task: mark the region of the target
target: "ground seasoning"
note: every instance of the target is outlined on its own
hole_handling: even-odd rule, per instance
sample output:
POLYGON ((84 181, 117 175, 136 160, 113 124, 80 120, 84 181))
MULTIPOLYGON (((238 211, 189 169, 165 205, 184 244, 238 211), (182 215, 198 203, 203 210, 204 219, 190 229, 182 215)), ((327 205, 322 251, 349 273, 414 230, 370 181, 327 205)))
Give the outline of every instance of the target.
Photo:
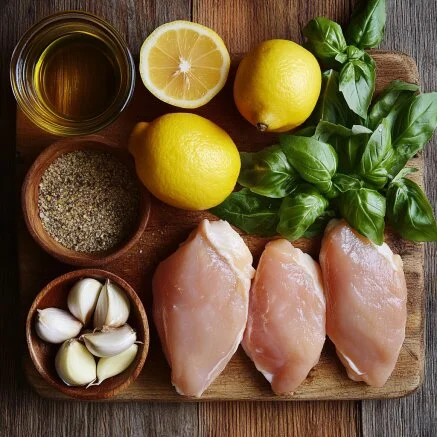
POLYGON ((111 154, 103 151, 95 150, 84 150, 66 153, 55 160, 43 174, 39 188, 39 212, 44 228, 57 242, 70 249, 81 252, 94 252, 106 250, 118 245, 130 235, 138 220, 139 204, 139 188, 136 178, 126 166, 111 154))

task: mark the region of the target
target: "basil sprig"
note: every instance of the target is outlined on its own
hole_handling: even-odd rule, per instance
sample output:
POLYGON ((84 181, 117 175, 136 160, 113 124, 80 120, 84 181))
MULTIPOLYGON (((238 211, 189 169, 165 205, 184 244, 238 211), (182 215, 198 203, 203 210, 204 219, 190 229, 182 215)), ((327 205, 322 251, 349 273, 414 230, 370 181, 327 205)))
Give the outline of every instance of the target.
POLYGON ((390 173, 393 177, 404 167, 408 160, 424 147, 431 137, 437 125, 437 92, 417 95, 413 97, 400 107, 392 130, 392 142, 396 155, 396 160, 394 160, 390 169, 390 173))
POLYGON ((244 188, 239 191, 231 193, 222 203, 211 210, 212 213, 238 227, 244 231, 251 234, 257 234, 261 236, 272 236, 276 234, 276 228, 279 221, 278 213, 282 200, 265 197, 252 192, 248 188, 244 188))
POLYGON ((284 237, 292 241, 302 237, 324 211, 328 207, 329 203, 316 188, 308 184, 304 184, 297 189, 293 196, 284 198, 279 211, 279 223, 277 227, 278 233, 284 237))
POLYGON ((341 215, 346 219, 349 224, 376 244, 381 245, 384 240, 384 220, 386 209, 386 198, 376 190, 365 188, 348 191, 342 194, 339 205, 341 215))
POLYGON ((367 112, 373 97, 376 77, 375 72, 375 66, 374 62, 369 55, 364 54, 362 59, 351 59, 343 66, 340 72, 339 89, 343 94, 346 101, 350 109, 364 120, 367 116, 367 112))
POLYGON ((291 135, 283 135, 280 139, 280 143, 286 157, 292 167, 296 169, 302 179, 315 185, 323 192, 329 191, 332 185, 331 180, 336 171, 338 158, 334 148, 330 145, 319 141, 313 138, 293 136, 291 135))
POLYGON ((352 44, 362 49, 374 48, 380 45, 384 35, 386 16, 386 11, 385 0, 370 0, 368 1, 362 1, 358 8, 353 13, 348 27, 346 31, 346 38, 349 44, 352 44))
POLYGON ((394 120, 400 109, 406 101, 410 100, 419 89, 419 88, 416 84, 412 84, 397 80, 395 80, 388 85, 380 95, 371 108, 366 122, 366 126, 371 129, 375 129, 381 122, 383 118, 387 118, 390 128, 393 124, 394 120))
POLYGON ((383 37, 386 16, 384 0, 370 0, 363 3, 353 14, 345 35, 337 23, 323 17, 311 20, 304 30, 307 46, 324 65, 331 68, 323 73, 320 97, 313 112, 305 124, 293 134, 283 134, 277 144, 256 153, 241 153, 242 166, 238 182, 245 188, 233 193, 220 205, 211 211, 247 232, 267 236, 279 234, 291 240, 319 234, 331 218, 341 216, 356 230, 376 244, 383 243, 385 218, 402 237, 415 241, 437 241, 437 226, 430 203, 418 185, 405 177, 415 169, 404 168, 408 160, 424 147, 437 127, 437 93, 418 94, 418 85, 393 80, 372 103, 375 84, 375 63, 365 50, 378 46, 383 37))
POLYGON ((387 213, 388 221, 401 236, 407 239, 420 242, 437 240, 437 225, 434 217, 432 208, 424 193, 418 185, 411 180, 404 178, 400 178, 393 181, 389 186, 387 192, 387 213))
POLYGON ((295 169, 289 163, 284 153, 279 145, 274 145, 255 153, 240 152, 241 162, 241 168, 238 183, 244 187, 248 188, 253 192, 267 197, 278 198, 282 198, 290 194, 296 189, 299 176, 295 169))
POLYGON ((386 167, 386 163, 391 161, 394 152, 391 143, 391 133, 388 124, 387 119, 383 119, 382 123, 378 126, 371 136, 366 145, 362 154, 361 159, 358 165, 358 172, 362 177, 365 180, 377 188, 381 188, 386 185, 388 178, 388 172, 386 167))
POLYGON ((309 22, 303 30, 303 34, 307 39, 307 45, 310 49, 325 65, 335 67, 345 62, 348 56, 345 53, 347 46, 342 30, 339 24, 324 17, 317 17, 309 22))

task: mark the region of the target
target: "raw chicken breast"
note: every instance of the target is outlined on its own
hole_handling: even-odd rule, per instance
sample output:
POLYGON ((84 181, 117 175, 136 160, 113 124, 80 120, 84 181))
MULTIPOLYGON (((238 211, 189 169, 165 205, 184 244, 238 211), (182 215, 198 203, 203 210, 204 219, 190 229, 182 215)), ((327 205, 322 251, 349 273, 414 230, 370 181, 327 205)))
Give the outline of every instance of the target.
POLYGON ((393 372, 405 335, 407 290, 403 270, 403 264, 400 256, 394 255, 387 244, 377 246, 354 230, 343 220, 333 220, 327 225, 320 254, 320 261, 323 274, 327 301, 327 334, 336 346, 337 353, 341 361, 346 368, 349 378, 355 381, 365 381, 369 386, 382 387, 393 372))
POLYGON ((274 392, 278 394, 292 393, 306 378, 311 368, 318 363, 325 338, 325 302, 320 267, 312 258, 286 240, 280 239, 268 243, 260 259, 250 294, 249 317, 242 345, 248 355, 270 383, 274 392))
POLYGON ((203 220, 180 248, 158 266, 153 279, 153 315, 166 357, 172 369, 172 382, 179 394, 199 397, 223 370, 240 344, 247 320, 250 283, 254 274, 252 255, 242 239, 227 222, 203 220))

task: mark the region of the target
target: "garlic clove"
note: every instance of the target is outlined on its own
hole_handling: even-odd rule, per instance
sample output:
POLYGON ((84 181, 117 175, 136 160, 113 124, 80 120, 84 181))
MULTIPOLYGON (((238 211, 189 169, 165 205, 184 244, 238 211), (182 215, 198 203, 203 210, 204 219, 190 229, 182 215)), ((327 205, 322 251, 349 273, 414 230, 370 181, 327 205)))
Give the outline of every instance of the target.
POLYGON ((88 323, 95 309, 98 300, 99 294, 102 288, 102 283, 92 278, 84 278, 75 283, 75 284, 71 289, 68 295, 67 304, 70 311, 74 316, 84 324, 88 323))
POLYGON ((129 348, 136 340, 136 332, 128 325, 126 324, 121 327, 115 328, 103 326, 102 330, 87 334, 84 334, 79 338, 84 341, 86 347, 94 356, 101 357, 111 357, 120 354, 129 348))
POLYGON ((50 343, 61 343, 78 335, 83 325, 80 321, 75 318, 67 311, 57 308, 45 308, 47 309, 37 310, 37 315, 35 325, 35 329, 38 336, 43 340, 50 343))
POLYGON ((122 326, 128 320, 130 308, 130 302, 124 291, 115 284, 108 280, 107 280, 103 286, 101 291, 99 297, 94 314, 93 328, 100 329, 104 326, 117 327, 122 326))
POLYGON ((57 353, 55 360, 55 365, 57 373, 64 383, 70 386, 84 386, 96 380, 96 363, 94 357, 80 341, 76 339, 72 339, 64 342, 57 353))
POLYGON ((138 348, 138 344, 133 344, 123 352, 117 355, 110 357, 103 357, 99 359, 97 366, 97 381, 88 385, 99 385, 105 380, 109 378, 117 375, 123 372, 131 365, 135 358, 137 354, 138 348))

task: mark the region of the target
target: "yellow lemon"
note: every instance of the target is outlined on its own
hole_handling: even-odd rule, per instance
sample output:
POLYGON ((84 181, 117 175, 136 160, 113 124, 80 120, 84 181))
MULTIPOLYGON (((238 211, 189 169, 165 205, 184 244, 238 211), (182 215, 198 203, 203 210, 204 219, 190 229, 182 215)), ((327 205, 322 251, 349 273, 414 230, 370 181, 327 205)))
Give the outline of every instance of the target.
POLYGON ((244 57, 238 68, 234 84, 234 99, 240 113, 252 124, 262 131, 284 132, 299 126, 309 117, 315 106, 321 90, 321 70, 315 57, 307 50, 301 46, 291 41, 278 39, 263 42, 244 57))
POLYGON ((224 43, 218 34, 211 29, 196 23, 185 21, 174 21, 160 26, 152 32, 142 45, 140 52, 140 64, 139 69, 142 80, 147 89, 159 99, 172 105, 184 108, 196 108, 207 103, 221 90, 225 83, 228 75, 230 64, 229 54, 224 43))
POLYGON ((240 159, 238 151, 230 136, 222 129, 212 122, 198 115, 187 113, 170 113, 160 117, 149 123, 141 122, 136 125, 129 140, 129 149, 135 159, 136 170, 140 179, 152 194, 164 202, 176 207, 192 210, 202 210, 211 208, 222 202, 232 191, 236 183, 240 169, 240 159))

